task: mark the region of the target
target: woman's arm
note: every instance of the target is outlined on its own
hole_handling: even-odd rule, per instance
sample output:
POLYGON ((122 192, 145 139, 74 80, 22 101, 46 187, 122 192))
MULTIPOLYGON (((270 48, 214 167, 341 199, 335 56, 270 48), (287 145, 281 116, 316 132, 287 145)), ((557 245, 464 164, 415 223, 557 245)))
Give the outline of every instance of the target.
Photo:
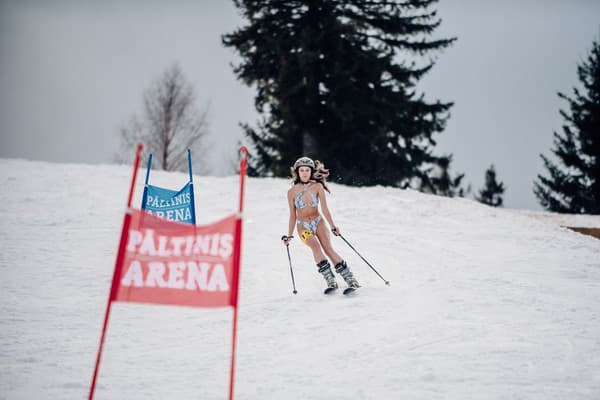
POLYGON ((289 189, 287 196, 288 197, 289 213, 288 235, 289 236, 293 236, 294 229, 296 222, 296 215, 294 202, 291 189, 290 191, 289 189))
POLYGON ((339 231, 335 225, 330 212, 327 204, 325 191, 322 185, 318 185, 318 192, 319 198, 321 201, 321 209, 323 214, 325 218, 329 224, 334 234, 339 234, 339 231))

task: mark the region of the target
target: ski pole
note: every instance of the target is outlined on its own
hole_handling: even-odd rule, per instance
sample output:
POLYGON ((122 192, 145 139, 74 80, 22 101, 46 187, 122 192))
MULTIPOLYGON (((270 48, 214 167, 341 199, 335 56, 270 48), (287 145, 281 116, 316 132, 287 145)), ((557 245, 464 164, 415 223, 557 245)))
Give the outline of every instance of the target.
MULTIPOLYGON (((293 286, 293 294, 297 294, 297 289, 296 291, 294 276, 292 266, 291 258, 289 248, 289 244, 286 244, 286 248, 289 262, 290 268, 291 277, 293 286)), ((285 236, 282 236, 281 240, 284 240, 288 237, 284 235, 285 236)))
POLYGON ((385 283, 385 284, 389 286, 390 285, 389 281, 385 280, 381 274, 360 254, 344 237, 343 235, 339 234, 338 233, 339 238, 340 236, 348 246, 369 266, 385 283))

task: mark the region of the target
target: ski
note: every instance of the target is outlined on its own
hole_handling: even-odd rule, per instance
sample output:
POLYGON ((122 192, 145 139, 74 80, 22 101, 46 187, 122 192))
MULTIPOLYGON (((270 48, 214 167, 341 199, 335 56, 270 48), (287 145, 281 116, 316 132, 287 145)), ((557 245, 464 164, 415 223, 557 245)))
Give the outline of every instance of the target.
POLYGON ((348 295, 356 291, 357 288, 353 287, 349 287, 345 289, 344 289, 343 293, 344 295, 348 295))
POLYGON ((324 294, 329 294, 335 291, 336 289, 337 291, 337 287, 328 287, 324 290, 324 294))

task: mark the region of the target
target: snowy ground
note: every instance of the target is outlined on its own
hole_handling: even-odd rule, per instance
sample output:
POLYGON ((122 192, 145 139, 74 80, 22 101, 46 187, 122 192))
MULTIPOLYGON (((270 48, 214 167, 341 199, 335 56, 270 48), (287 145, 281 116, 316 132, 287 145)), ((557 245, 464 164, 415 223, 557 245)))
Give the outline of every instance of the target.
MULTIPOLYGON (((334 239, 335 247, 348 261, 363 286, 355 297, 321 295, 323 284, 308 250, 296 240, 290 247, 299 294, 292 295, 287 255, 279 239, 287 230, 286 179, 249 179, 247 183, 235 399, 600 399, 600 240, 572 232, 561 226, 600 226, 600 217, 570 216, 489 208, 469 200, 444 198, 389 188, 351 188, 331 184, 330 208, 345 237, 392 283, 389 288, 339 239, 334 239)), ((56 164, 0 159, 0 244, 0 399, 82 399, 87 397, 105 309, 131 173, 129 167, 56 164)), ((95 399, 227 399, 232 312, 228 309, 200 309, 115 303, 113 307, 95 399)), ((237 209, 238 178, 196 177, 195 182, 199 223, 214 221, 237 209)), ((185 185, 187 175, 154 172, 151 183, 175 189, 185 185)), ((139 205, 145 169, 140 170, 134 203, 139 205)))

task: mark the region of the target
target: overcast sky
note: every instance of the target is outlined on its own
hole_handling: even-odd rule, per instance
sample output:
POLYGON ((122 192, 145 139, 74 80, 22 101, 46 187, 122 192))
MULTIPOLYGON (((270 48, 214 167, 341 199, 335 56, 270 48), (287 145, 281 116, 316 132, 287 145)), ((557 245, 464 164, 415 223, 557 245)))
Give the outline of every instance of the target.
MULTIPOLYGON (((80 163, 110 163, 118 147, 118 131, 131 115, 141 111, 143 91, 170 65, 177 62, 196 89, 199 107, 210 104, 209 121, 214 149, 208 159, 216 176, 228 172, 241 134, 238 122, 255 122, 258 117, 253 107, 254 91, 235 80, 230 63, 239 61, 233 50, 221 46, 220 36, 233 30, 244 22, 230 1, 4 1, 0 1, 0 157, 80 163)), ((504 0, 442 0, 436 7, 443 22, 434 37, 458 37, 457 43, 439 55, 436 65, 417 87, 428 99, 455 102, 446 131, 438 136, 437 153, 454 154, 453 171, 466 173, 465 181, 476 191, 482 187, 486 168, 494 163, 499 178, 507 187, 505 206, 512 208, 541 209, 532 193, 533 179, 543 171, 539 153, 550 154, 553 132, 562 129, 559 109, 567 107, 555 94, 559 91, 569 94, 577 84, 576 67, 588 54, 593 40, 600 37, 600 0, 504 0)))

